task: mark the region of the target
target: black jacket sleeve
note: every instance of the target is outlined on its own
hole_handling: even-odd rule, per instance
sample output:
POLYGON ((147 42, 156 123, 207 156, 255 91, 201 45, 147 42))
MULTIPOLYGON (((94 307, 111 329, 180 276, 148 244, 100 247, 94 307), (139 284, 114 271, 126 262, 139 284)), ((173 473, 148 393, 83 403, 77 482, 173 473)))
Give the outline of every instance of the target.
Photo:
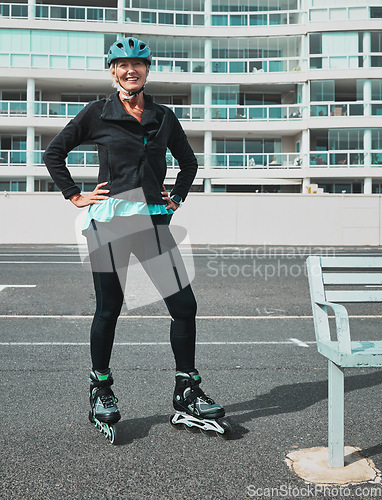
POLYGON ((175 184, 171 194, 178 194, 184 201, 187 196, 197 172, 198 166, 196 157, 189 143, 186 135, 182 127, 174 113, 172 113, 173 121, 173 125, 168 144, 168 147, 174 157, 179 163, 180 171, 177 176, 175 184))
POLYGON ((84 109, 80 111, 52 141, 47 148, 43 156, 43 160, 53 180, 62 193, 66 200, 73 195, 82 191, 75 183, 65 163, 65 160, 69 152, 82 143, 89 139, 89 131, 90 127, 89 118, 89 110, 91 105, 89 103, 84 109))

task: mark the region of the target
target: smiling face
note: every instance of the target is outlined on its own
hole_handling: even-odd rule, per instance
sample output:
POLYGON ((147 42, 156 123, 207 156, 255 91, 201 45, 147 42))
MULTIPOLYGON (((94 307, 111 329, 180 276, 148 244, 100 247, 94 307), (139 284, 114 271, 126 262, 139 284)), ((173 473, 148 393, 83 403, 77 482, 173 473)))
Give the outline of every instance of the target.
POLYGON ((111 69, 111 72, 115 80, 128 92, 135 92, 142 88, 146 81, 149 70, 144 60, 139 58, 126 58, 122 59, 118 59, 111 69))

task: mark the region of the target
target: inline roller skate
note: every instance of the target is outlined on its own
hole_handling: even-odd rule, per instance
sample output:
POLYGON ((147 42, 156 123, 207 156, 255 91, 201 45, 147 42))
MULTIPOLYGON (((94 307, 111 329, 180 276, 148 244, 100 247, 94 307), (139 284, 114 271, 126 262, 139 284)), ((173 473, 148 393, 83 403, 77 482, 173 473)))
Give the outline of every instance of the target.
POLYGON ((109 368, 108 370, 102 371, 92 370, 89 377, 90 387, 89 396, 91 408, 89 414, 89 421, 109 440, 111 444, 116 444, 117 433, 115 424, 120 420, 121 416, 116 404, 118 401, 111 388, 113 381, 112 375, 109 368))
POLYGON ((183 427, 189 432, 200 432, 207 436, 215 434, 220 438, 224 440, 229 439, 232 432, 231 426, 228 421, 223 419, 225 412, 224 408, 216 403, 200 389, 201 378, 197 370, 189 373, 176 372, 176 382, 173 400, 173 406, 177 413, 170 415, 169 422, 173 428, 178 429, 183 427))

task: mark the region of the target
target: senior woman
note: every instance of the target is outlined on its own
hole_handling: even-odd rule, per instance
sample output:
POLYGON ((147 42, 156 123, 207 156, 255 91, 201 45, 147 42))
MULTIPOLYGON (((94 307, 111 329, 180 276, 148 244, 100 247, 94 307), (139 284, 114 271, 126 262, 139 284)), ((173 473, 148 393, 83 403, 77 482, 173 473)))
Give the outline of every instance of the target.
POLYGON ((221 434, 228 430, 220 427, 216 420, 224 416, 224 408, 217 404, 200 389, 201 378, 195 367, 195 327, 196 303, 180 254, 168 228, 168 216, 177 210, 186 198, 197 171, 197 161, 184 132, 174 113, 167 107, 154 103, 151 97, 143 92, 153 56, 147 44, 133 37, 128 37, 112 44, 108 54, 108 63, 117 91, 108 98, 89 103, 51 142, 44 154, 44 160, 52 178, 65 197, 78 207, 90 207, 83 230, 87 239, 96 297, 96 309, 90 332, 92 368, 90 374, 90 419, 102 429, 117 422, 121 417, 112 388, 113 380, 109 365, 117 320, 123 303, 126 276, 130 254, 134 253, 162 296, 171 316, 170 339, 176 365, 175 384, 173 403, 176 412, 172 425, 183 423, 201 428, 206 421, 215 423, 220 429, 211 428, 221 434), (64 163, 70 150, 87 141, 97 144, 99 159, 98 184, 92 193, 82 194, 64 163), (180 169, 170 196, 163 186, 166 173, 166 155, 167 147, 178 162, 180 169))

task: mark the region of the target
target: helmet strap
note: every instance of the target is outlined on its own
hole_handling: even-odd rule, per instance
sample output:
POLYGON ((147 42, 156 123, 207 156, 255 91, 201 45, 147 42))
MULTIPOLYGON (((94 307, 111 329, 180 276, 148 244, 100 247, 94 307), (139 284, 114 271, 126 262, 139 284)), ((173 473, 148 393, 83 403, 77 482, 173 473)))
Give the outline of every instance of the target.
POLYGON ((138 91, 134 92, 129 92, 124 89, 118 81, 118 89, 120 93, 123 100, 130 100, 137 96, 144 90, 145 86, 145 83, 138 91))

